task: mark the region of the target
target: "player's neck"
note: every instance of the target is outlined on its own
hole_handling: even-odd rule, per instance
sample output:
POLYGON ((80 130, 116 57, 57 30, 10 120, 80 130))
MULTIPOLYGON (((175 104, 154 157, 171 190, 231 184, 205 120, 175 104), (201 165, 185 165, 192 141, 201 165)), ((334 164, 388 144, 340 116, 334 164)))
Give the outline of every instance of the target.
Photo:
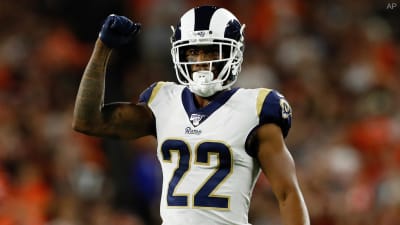
POLYGON ((196 95, 194 95, 194 99, 196 103, 197 107, 202 108, 208 105, 211 101, 211 99, 210 98, 206 98, 196 95))

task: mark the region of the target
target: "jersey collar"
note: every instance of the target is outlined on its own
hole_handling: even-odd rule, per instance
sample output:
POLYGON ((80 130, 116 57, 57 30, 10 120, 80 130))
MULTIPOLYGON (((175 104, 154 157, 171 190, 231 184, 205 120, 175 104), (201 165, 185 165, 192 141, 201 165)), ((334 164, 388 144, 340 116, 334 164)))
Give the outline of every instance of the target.
POLYGON ((188 118, 194 127, 198 126, 210 116, 214 112, 220 107, 226 103, 230 98, 239 88, 237 87, 230 90, 227 90, 220 93, 207 105, 205 107, 199 108, 196 106, 193 93, 187 87, 182 90, 182 103, 184 107, 187 114, 188 118))

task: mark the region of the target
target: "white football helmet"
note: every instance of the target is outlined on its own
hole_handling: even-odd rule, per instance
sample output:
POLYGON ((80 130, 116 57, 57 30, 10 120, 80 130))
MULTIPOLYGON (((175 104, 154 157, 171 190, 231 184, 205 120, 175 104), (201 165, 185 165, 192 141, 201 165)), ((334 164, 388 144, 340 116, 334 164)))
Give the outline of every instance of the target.
POLYGON ((239 21, 232 13, 225 9, 213 6, 201 6, 189 10, 182 16, 176 28, 172 26, 173 34, 171 38, 172 47, 171 52, 177 78, 180 84, 188 86, 191 91, 197 95, 204 97, 209 97, 219 91, 230 88, 236 81, 241 68, 241 64, 243 59, 244 43, 244 39, 243 32, 245 25, 241 25, 239 21), (196 46, 209 46, 215 49, 219 49, 219 59, 206 61, 194 62, 190 62, 185 55, 185 51, 189 48, 196 46), (203 70, 192 72, 191 66, 200 64, 205 66, 201 68, 209 68, 203 70))

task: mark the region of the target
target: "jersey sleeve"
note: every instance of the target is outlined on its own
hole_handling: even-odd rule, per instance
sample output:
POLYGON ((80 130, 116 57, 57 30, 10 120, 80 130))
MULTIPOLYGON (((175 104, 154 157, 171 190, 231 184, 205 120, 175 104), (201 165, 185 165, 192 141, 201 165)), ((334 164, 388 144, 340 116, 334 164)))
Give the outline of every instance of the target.
POLYGON ((147 104, 148 106, 157 94, 161 87, 164 83, 165 82, 155 82, 142 92, 139 97, 138 103, 143 104, 147 104))
POLYGON ((262 104, 259 114, 259 124, 260 126, 264 124, 273 123, 277 125, 281 128, 283 136, 285 137, 287 136, 291 126, 292 115, 292 111, 290 106, 286 99, 278 92, 272 89, 266 96, 262 104))

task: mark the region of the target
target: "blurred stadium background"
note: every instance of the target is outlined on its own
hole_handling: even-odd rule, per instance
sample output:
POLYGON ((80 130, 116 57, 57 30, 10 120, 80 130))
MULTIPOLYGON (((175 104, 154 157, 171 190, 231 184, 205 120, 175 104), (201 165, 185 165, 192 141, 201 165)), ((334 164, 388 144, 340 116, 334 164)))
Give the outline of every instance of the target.
MULTIPOLYGON (((267 87, 277 89, 286 95, 294 110, 294 121, 287 143, 297 163, 297 169, 313 225, 400 225, 400 1, 396 0, 341 0, 327 1, 307 0, 200 1, 178 0, 1 0, 0 5, 0 225, 110 225, 156 225, 160 223, 158 208, 161 178, 158 163, 154 155, 155 141, 149 137, 134 141, 121 141, 88 137, 75 132, 70 128, 74 101, 83 69, 87 62, 103 20, 110 13, 122 14, 142 23, 143 30, 133 43, 115 51, 111 59, 107 79, 106 101, 135 101, 142 90, 157 80, 175 80, 169 49, 170 25, 175 25, 182 13, 195 5, 212 4, 227 7, 246 25, 246 48, 243 69, 237 85, 244 87, 267 87)), ((261 176, 255 190, 249 220, 255 225, 280 225, 279 211, 267 180, 261 176)))

